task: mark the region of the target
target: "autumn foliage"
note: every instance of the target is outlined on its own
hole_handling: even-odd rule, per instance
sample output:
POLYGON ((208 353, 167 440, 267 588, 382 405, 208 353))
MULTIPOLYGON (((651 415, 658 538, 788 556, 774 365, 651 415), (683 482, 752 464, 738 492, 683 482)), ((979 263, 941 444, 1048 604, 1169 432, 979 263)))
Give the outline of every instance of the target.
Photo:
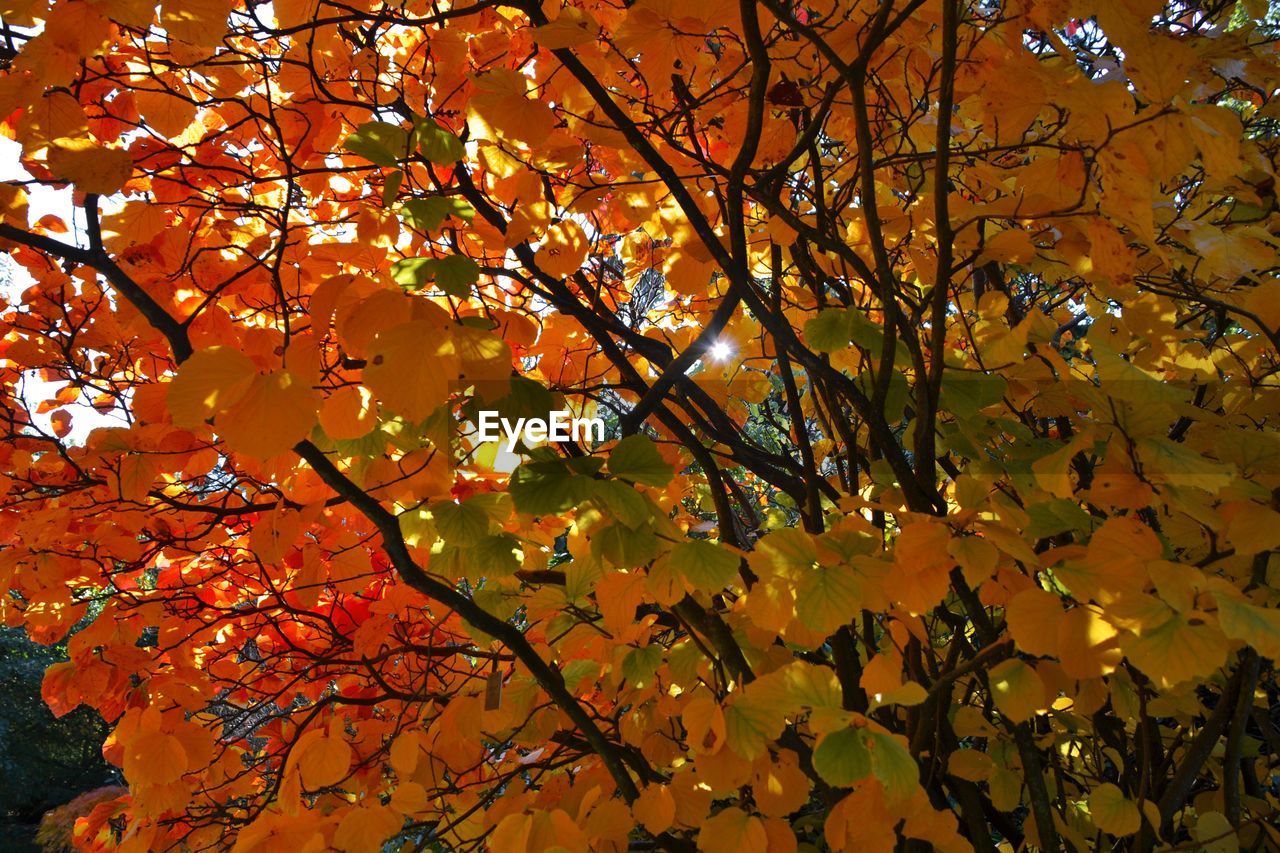
POLYGON ((43 695, 57 714, 86 703, 113 726, 103 751, 130 786, 75 825, 82 849, 292 851, 408 849, 769 851, 1277 849, 1280 796, 1280 390, 1279 254, 1280 34, 1264 2, 881 0, 456 0, 0 0, 0 127, 25 176, 0 185, 0 244, 14 262, 0 330, 0 614, 44 643, 70 637, 70 661, 48 670, 43 695), (478 411, 528 418, 561 409, 607 421, 608 441, 503 449, 475 439, 478 411))

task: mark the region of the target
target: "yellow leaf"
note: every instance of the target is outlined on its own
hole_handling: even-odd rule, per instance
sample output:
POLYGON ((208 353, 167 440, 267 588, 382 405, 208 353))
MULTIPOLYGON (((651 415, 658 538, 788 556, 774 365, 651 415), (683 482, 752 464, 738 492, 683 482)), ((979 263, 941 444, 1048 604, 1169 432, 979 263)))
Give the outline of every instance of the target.
POLYGON ((817 566, 800 576, 796 588, 796 617, 808 628, 822 635, 828 634, 850 621, 860 609, 860 589, 859 576, 851 569, 844 565, 831 566, 817 566))
POLYGON ((135 245, 146 244, 169 226, 169 214, 164 206, 145 201, 137 201, 128 203, 115 213, 102 217, 102 227, 104 243, 115 252, 135 245))
POLYGON ((744 853, 744 851, 765 851, 768 847, 768 838, 762 820, 736 807, 730 807, 722 810, 702 824, 697 839, 697 848, 705 853, 744 853))
POLYGON ((797 528, 785 528, 773 531, 759 540, 755 550, 750 553, 748 558, 750 566, 758 575, 766 580, 775 577, 793 579, 801 576, 817 563, 817 551, 812 537, 806 532, 797 528))
POLYGON ((1088 799, 1090 815, 1095 826, 1108 834, 1122 836, 1135 834, 1141 827, 1141 817, 1136 805, 1127 799, 1119 788, 1111 783, 1103 783, 1093 790, 1088 799))
POLYGON ((403 731, 392 743, 389 756, 392 768, 400 779, 406 779, 413 775, 423 751, 424 747, 422 735, 416 731, 403 731))
POLYGON ((1020 228, 1012 228, 1002 231, 987 239, 982 252, 974 263, 980 265, 988 261, 1024 264, 1036 257, 1036 249, 1028 232, 1020 228))
POLYGON ((48 159, 49 169, 57 178, 72 182, 80 192, 108 195, 116 192, 124 186, 132 174, 133 160, 127 151, 102 146, 83 138, 70 139, 64 138, 55 141, 49 152, 48 159))
POLYGON ((421 784, 414 782, 402 782, 394 789, 389 805, 396 811, 405 815, 413 815, 426 809, 429 804, 429 798, 426 790, 421 784))
POLYGON ((459 361, 451 341, 434 321, 420 320, 400 324, 378 333, 372 345, 372 354, 363 374, 365 383, 388 408, 412 421, 422 421, 447 399, 451 385, 458 377, 459 361))
POLYGON ((1218 616, 1220 628, 1226 637, 1245 642, 1256 650, 1264 657, 1275 660, 1280 659, 1280 610, 1254 606, 1220 593, 1214 595, 1218 605, 1218 616))
POLYGON ((948 553, 960 564, 967 582, 975 587, 993 576, 999 559, 998 549, 984 538, 977 536, 963 536, 951 539, 947 546, 948 553))
POLYGON ((257 368, 251 359, 233 347, 217 346, 195 352, 181 365, 175 378, 168 386, 166 402, 175 424, 187 428, 194 428, 234 405, 248 390, 257 375, 257 368))
POLYGON ((122 457, 119 464, 119 481, 120 497, 126 500, 143 501, 150 490, 160 469, 158 460, 154 455, 143 453, 130 453, 122 457))
POLYGON ((798 843, 790 822, 780 817, 763 820, 767 838, 766 853, 795 853, 798 849, 798 843))
POLYGON ((590 246, 590 241, 581 226, 575 221, 566 219, 550 227, 547 231, 542 244, 536 253, 535 262, 547 274, 559 278, 570 275, 578 271, 586 260, 590 246))
POLYGON ((53 90, 27 108, 18 122, 17 135, 23 146, 23 157, 48 157, 48 149, 57 140, 70 140, 84 138, 88 133, 88 121, 83 106, 66 90, 53 90))
POLYGON ((948 759, 947 769, 950 774, 959 778, 974 782, 987 781, 994 773, 996 768, 993 759, 987 754, 974 749, 961 749, 951 753, 948 759))
POLYGON ((0 183, 0 222, 25 230, 28 225, 28 214, 29 204, 28 195, 25 189, 15 184, 0 183))
POLYGON ((859 684, 867 694, 872 703, 871 710, 885 705, 894 704, 913 706, 921 703, 928 695, 921 685, 915 682, 902 683, 901 670, 902 666, 900 658, 882 652, 874 656, 864 668, 859 684))
POLYGON ((1041 656, 1052 656, 1058 653, 1058 642, 1059 624, 1064 616, 1060 597, 1033 586, 1015 595, 1006 606, 1005 616, 1009 631, 1020 650, 1029 654, 1041 656))
POLYGON ((549 50, 572 47, 592 41, 598 36, 599 26, 587 13, 574 7, 564 7, 553 22, 534 28, 534 39, 541 46, 549 50))
POLYGON ((1061 448, 1038 459, 1031 466, 1038 486, 1057 498, 1068 499, 1073 498, 1073 489, 1070 471, 1070 464, 1075 455, 1092 442, 1091 436, 1083 433, 1061 448))
POLYGON ((724 708, 726 743, 740 757, 753 761, 764 752, 767 744, 781 734, 788 709, 783 703, 785 695, 785 687, 778 678, 766 677, 753 682, 742 692, 734 696, 724 708))
POLYGON ((108 13, 111 20, 126 26, 145 30, 155 20, 156 4, 151 0, 109 0, 99 5, 108 13))
POLYGON ((1194 830, 1195 837, 1200 843, 1202 853, 1237 853, 1241 848, 1240 840, 1237 832, 1225 815, 1216 811, 1207 811, 1198 816, 1194 830))
POLYGON ((1102 619, 1097 610, 1090 606, 1078 606, 1067 612, 1059 621, 1057 635, 1058 656, 1064 670, 1070 677, 1081 680, 1099 677, 1114 671, 1122 656, 1118 642, 1118 633, 1115 628, 1102 619))
POLYGON ((1241 138, 1243 134, 1240 118, 1229 106, 1212 104, 1195 104, 1185 109, 1190 118, 1188 122, 1192 138, 1200 152, 1200 159, 1208 175, 1218 178, 1234 176, 1241 165, 1241 138))
POLYGON ((533 829, 531 816, 521 812, 506 815, 500 820, 487 840, 489 848, 497 853, 516 853, 516 851, 527 851, 531 849, 529 837, 533 829))
POLYGON ((709 540, 686 540, 679 543, 672 549, 669 559, 671 568, 679 573, 695 588, 711 592, 722 589, 738 577, 740 557, 720 544, 709 540))
POLYGON ((0 12, 10 24, 25 27, 33 26, 37 19, 44 20, 48 10, 48 0, 6 0, 0 7, 0 12))
POLYGON ((477 75, 475 79, 475 93, 467 105, 477 118, 501 136, 520 141, 532 146, 544 141, 554 128, 556 120, 554 113, 544 101, 527 98, 528 78, 511 69, 496 69, 477 75))
POLYGON ((1124 68, 1129 78, 1142 96, 1149 102, 1155 104, 1166 104, 1183 89, 1192 70, 1198 64, 1198 54, 1184 40, 1169 36, 1148 36, 1124 39, 1124 68))
POLYGON ((772 817, 785 817, 800 808, 807 802, 811 788, 811 783, 792 753, 780 752, 776 757, 766 756, 757 762, 751 783, 753 798, 760 813, 772 817))
POLYGON ((1018 659, 1009 659, 998 664, 989 671, 988 676, 993 699, 998 709, 1013 722, 1022 722, 1028 720, 1047 705, 1045 685, 1035 669, 1018 659))
POLYGON ((1228 645, 1221 629, 1197 619, 1189 619, 1166 609, 1171 615, 1154 629, 1143 630, 1135 637, 1121 637, 1121 647, 1129 660, 1163 689, 1188 680, 1205 678, 1227 662, 1228 645))
POLYGON ((1250 555, 1273 549, 1280 548, 1280 514, 1268 507, 1255 502, 1244 502, 1237 507, 1231 516, 1226 531, 1226 538, 1238 554, 1250 555))
POLYGON ((161 25, 173 39, 193 45, 205 47, 214 47, 220 44, 228 28, 228 16, 234 0, 166 0, 162 5, 160 20, 161 25))
POLYGON ((511 350, 505 341, 495 333, 487 330, 466 326, 456 326, 450 330, 455 351, 460 361, 460 378, 468 383, 500 381, 504 391, 509 387, 507 381, 513 373, 511 350))

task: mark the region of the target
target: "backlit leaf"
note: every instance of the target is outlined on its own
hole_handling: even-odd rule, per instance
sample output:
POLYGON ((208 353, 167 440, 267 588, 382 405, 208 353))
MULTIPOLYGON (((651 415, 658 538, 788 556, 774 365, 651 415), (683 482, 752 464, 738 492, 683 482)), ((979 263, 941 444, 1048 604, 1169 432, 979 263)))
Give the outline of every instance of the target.
POLYGON ((740 558, 722 546, 706 540, 688 540, 675 545, 670 555, 671 566, 682 574, 694 587, 709 591, 718 590, 728 585, 737 577, 740 558))
POLYGON ((1022 722, 1032 718, 1038 711, 1046 707, 1046 693, 1044 683, 1035 669, 1017 659, 1009 659, 998 664, 987 673, 992 695, 996 705, 1004 715, 1014 722, 1022 722))
POLYGON ((175 423, 185 427, 194 427, 231 407, 250 389, 258 371, 252 360, 233 347, 216 346, 196 352, 184 362, 166 391, 166 403, 175 423))
POLYGON ((343 145, 346 150, 380 166, 393 166, 407 154, 409 134, 400 126, 381 121, 374 121, 363 124, 345 138, 343 145))
POLYGON ((652 441, 648 437, 641 435, 634 435, 623 439, 613 448, 608 457, 608 469, 611 474, 634 483, 658 487, 665 486, 673 477, 673 467, 661 457, 652 441))
POLYGON ((871 774, 872 770, 871 756, 865 744, 861 729, 844 728, 829 733, 822 737, 813 753, 814 768, 828 784, 839 787, 848 787, 871 774))
POLYGON ((1088 799, 1091 819, 1098 828, 1112 835, 1122 836, 1135 834, 1141 828, 1141 817, 1135 804, 1125 798, 1124 794, 1115 784, 1103 783, 1094 789, 1088 799))

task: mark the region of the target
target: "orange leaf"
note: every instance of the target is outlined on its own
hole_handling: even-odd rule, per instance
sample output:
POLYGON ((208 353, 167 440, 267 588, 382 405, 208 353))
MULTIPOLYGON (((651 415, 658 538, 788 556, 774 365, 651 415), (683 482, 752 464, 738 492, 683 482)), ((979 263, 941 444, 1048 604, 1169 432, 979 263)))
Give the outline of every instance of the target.
POLYGON ((216 427, 233 450, 260 458, 267 458, 283 453, 308 435, 316 420, 316 393, 288 370, 255 377, 248 390, 238 402, 217 418, 216 427))
POLYGON ((353 758, 353 751, 344 739, 330 735, 322 735, 311 740, 304 746, 298 757, 298 769, 305 787, 312 790, 334 785, 343 780, 349 771, 353 758))
POLYGON ((175 424, 192 429, 215 415, 230 408, 248 391, 257 374, 257 369, 252 360, 234 347, 216 346, 195 353, 185 361, 168 387, 166 402, 175 424))

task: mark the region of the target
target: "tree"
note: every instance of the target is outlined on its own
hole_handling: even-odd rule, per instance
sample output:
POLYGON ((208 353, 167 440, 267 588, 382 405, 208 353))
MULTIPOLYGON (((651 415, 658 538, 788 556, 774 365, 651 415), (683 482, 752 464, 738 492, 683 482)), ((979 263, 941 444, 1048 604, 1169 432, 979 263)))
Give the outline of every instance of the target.
POLYGON ((1277 29, 1263 2, 992 3, 926 0, 455 2, 12 0, 2 5, 11 60, 0 82, 0 114, 31 179, 3 184, 0 238, 32 283, 4 309, 3 616, 54 642, 93 605, 101 609, 44 681, 55 714, 87 703, 113 725, 103 753, 123 770, 131 792, 78 825, 89 848, 377 849, 388 840, 417 849, 894 849, 1154 849, 1158 844, 1275 847, 1280 441, 1275 428, 1280 317, 1276 228, 1277 29), (608 440, 502 449, 475 439, 480 411, 540 418, 560 408, 609 422, 608 440), (88 406, 116 420, 89 430, 88 406))

